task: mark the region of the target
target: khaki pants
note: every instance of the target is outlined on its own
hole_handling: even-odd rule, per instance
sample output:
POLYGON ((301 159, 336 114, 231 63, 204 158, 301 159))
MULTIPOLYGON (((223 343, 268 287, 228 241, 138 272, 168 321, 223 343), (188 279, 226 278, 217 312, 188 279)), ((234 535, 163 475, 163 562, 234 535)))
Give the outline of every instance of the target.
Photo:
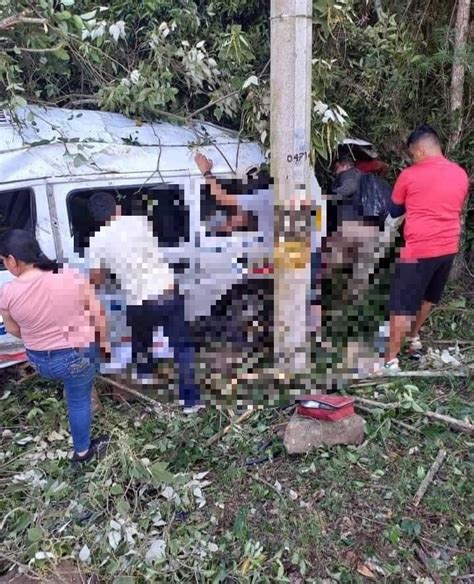
POLYGON ((366 292, 369 288, 370 276, 374 274, 378 263, 385 255, 391 243, 390 232, 386 229, 381 232, 377 226, 368 225, 358 221, 344 221, 337 231, 328 238, 324 262, 326 266, 326 277, 330 277, 335 270, 344 268, 353 272, 348 285, 349 295, 355 298, 366 292))

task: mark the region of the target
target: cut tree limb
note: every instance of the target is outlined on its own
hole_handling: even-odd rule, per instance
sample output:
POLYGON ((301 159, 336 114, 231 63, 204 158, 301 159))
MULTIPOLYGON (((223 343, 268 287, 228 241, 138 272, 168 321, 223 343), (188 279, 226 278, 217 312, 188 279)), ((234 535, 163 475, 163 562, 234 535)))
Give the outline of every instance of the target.
POLYGON ((421 370, 417 371, 401 371, 398 373, 393 373, 390 375, 382 377, 377 378, 383 380, 401 378, 439 378, 460 377, 465 378, 469 377, 468 371, 464 371, 428 370, 421 370))
POLYGON ((14 27, 19 24, 33 24, 46 25, 47 21, 46 19, 42 18, 28 17, 21 14, 16 14, 1 20, 0 23, 0 31, 10 29, 14 27))
POLYGON ((96 376, 101 380, 110 385, 137 397, 142 400, 147 402, 155 408, 162 409, 162 404, 156 400, 147 396, 136 390, 132 389, 127 386, 112 379, 108 377, 101 375, 96 376))
POLYGON ((447 453, 445 449, 440 449, 436 458, 427 474, 424 478, 419 487, 415 495, 413 502, 414 506, 418 507, 428 488, 432 482, 435 476, 446 457, 447 453))
POLYGON ((253 410, 248 410, 237 418, 234 418, 231 423, 211 437, 207 440, 206 445, 210 446, 219 440, 225 435, 233 428, 240 423, 250 418, 253 413, 253 410))
POLYGON ((432 420, 444 423, 457 430, 461 432, 467 433, 473 435, 474 433, 474 425, 455 418, 434 412, 430 411, 426 411, 423 415, 428 418, 432 420))
MULTIPOLYGON (((474 434, 474 425, 456 418, 435 412, 429 411, 425 411, 421 413, 421 415, 435 421, 443 423, 458 431, 472 435, 474 434)), ((352 396, 356 404, 358 403, 369 406, 389 410, 398 409, 402 404, 398 402, 385 403, 356 396, 352 396)))

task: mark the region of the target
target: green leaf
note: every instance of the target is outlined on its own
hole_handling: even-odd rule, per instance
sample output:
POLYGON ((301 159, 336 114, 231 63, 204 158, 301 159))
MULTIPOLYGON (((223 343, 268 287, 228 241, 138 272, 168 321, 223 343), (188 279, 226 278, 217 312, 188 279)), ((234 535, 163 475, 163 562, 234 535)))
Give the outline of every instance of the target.
POLYGON ((117 484, 113 484, 110 491, 112 495, 119 495, 123 494, 123 489, 121 485, 117 484))
POLYGON ((83 21, 78 15, 74 15, 72 19, 72 20, 74 24, 78 30, 83 30, 84 28, 84 23, 83 21))
POLYGON ((130 504, 125 500, 119 500, 117 504, 117 510, 121 515, 126 516, 130 511, 130 504))
POLYGON ((55 14, 56 19, 62 21, 66 21, 71 19, 72 15, 69 11, 65 10, 67 11, 57 12, 55 14))
POLYGON ((419 404, 417 402, 413 401, 411 405, 413 411, 417 412, 418 413, 423 413, 424 411, 423 407, 419 404))
POLYGON ((350 463, 354 464, 357 462, 358 458, 355 454, 351 452, 347 452, 347 459, 348 459, 350 463))
POLYGON ((27 530, 27 537, 29 542, 34 543, 39 541, 43 538, 43 534, 42 530, 38 527, 34 527, 27 530))
POLYGON ((29 526, 33 519, 33 515, 31 513, 27 512, 23 512, 21 513, 20 513, 15 523, 12 528, 12 531, 19 533, 21 532, 29 526))
POLYGON ((454 299, 449 302, 448 306, 454 308, 459 308, 463 309, 466 308, 466 298, 464 297, 461 297, 454 299))
POLYGON ((409 518, 404 518, 400 524, 401 530, 410 535, 418 536, 421 532, 421 524, 416 520, 409 518))
POLYGON ((167 470, 168 464, 164 462, 157 462, 152 464, 148 469, 152 476, 154 483, 159 485, 165 483, 169 484, 173 482, 174 475, 167 470))
POLYGON ((65 61, 69 61, 69 55, 67 51, 65 49, 61 48, 54 52, 54 55, 61 60, 65 61))
POLYGON ((389 542, 393 545, 397 545, 400 540, 400 529, 398 525, 394 525, 390 530, 388 533, 388 538, 389 542))

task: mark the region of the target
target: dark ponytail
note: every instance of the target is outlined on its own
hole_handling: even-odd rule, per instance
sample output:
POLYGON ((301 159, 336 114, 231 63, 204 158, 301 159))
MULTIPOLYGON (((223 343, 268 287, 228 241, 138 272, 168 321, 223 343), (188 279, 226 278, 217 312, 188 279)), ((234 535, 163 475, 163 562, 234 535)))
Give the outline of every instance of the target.
POLYGON ((57 262, 48 258, 42 251, 37 240, 29 231, 18 229, 10 230, 0 237, 0 256, 6 257, 11 256, 17 260, 33 266, 43 271, 57 271, 59 267, 57 262))

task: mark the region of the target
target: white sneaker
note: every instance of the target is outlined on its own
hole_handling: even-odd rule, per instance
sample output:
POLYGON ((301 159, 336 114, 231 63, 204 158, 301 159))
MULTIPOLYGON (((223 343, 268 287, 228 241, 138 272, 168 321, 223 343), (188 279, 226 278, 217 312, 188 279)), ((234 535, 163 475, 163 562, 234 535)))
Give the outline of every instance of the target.
POLYGON ((189 406, 184 406, 182 409, 182 413, 185 415, 193 415, 199 412, 200 410, 205 408, 205 405, 201 405, 197 404, 199 405, 189 406))
POLYGON ((382 377, 394 375, 398 374, 400 371, 399 362, 398 358, 395 358, 385 363, 381 366, 377 366, 377 367, 372 374, 373 377, 382 377))

